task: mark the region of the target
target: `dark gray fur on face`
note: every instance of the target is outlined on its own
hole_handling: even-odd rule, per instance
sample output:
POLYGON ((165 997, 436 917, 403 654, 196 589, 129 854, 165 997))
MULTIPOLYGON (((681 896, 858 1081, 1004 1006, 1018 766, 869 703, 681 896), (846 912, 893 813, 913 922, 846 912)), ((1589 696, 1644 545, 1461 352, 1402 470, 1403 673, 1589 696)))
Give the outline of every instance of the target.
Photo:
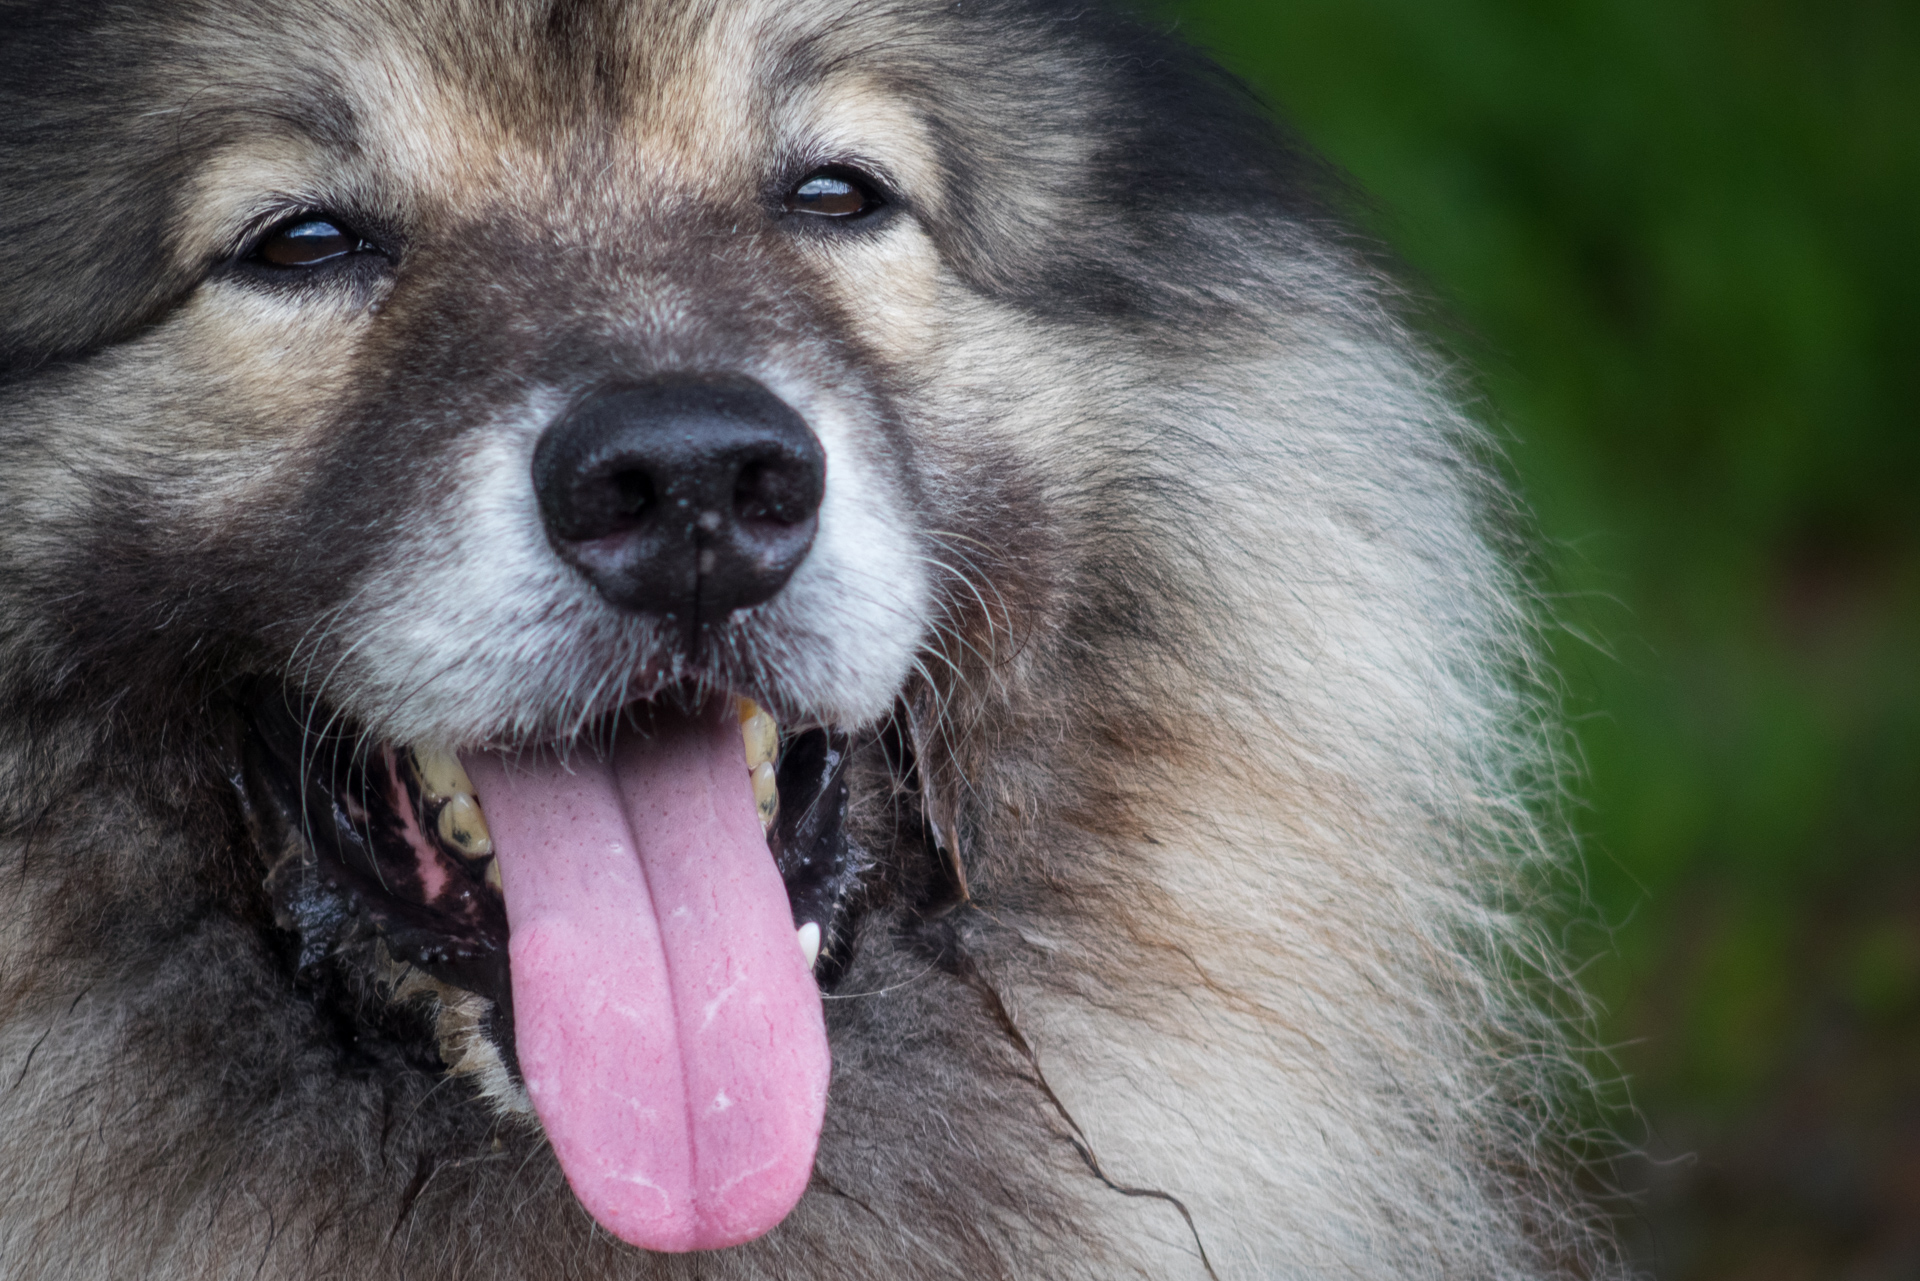
POLYGON ((1559 1028, 1513 975, 1559 971, 1514 904, 1530 865, 1549 858, 1530 792, 1547 781, 1523 595, 1489 534, 1506 509, 1475 432, 1391 313, 1391 288, 1321 211, 1327 180, 1204 62, 1156 34, 1072 4, 201 3, 0 5, 0 885, 0 1274, 23 1277, 1530 1277, 1607 1271, 1607 1254, 1560 1166, 1554 1102, 1577 1080, 1559 1028), (501 550, 514 575, 478 580, 458 495, 489 458, 597 380, 689 368, 749 371, 834 430, 835 464, 908 549, 925 590, 869 609, 865 641, 807 634, 804 607, 739 619, 694 679, 751 692, 787 712, 858 719, 850 825, 876 861, 851 969, 826 1004, 835 1073, 813 1186, 778 1230, 718 1256, 646 1257, 609 1238, 576 1205, 540 1134, 447 1076, 426 1004, 392 1000, 369 941, 305 972, 264 888, 271 850, 237 789, 249 688, 281 680, 383 741, 514 742, 562 737, 619 701, 604 672, 671 667, 667 640, 604 612, 558 563, 501 550), (338 207, 387 239, 391 268, 301 299, 244 278, 248 211, 278 194, 338 207), (821 246, 771 224, 766 194, 843 126, 898 183, 893 241, 821 246), (972 901, 945 914, 926 798, 950 805, 972 901), (514 666, 498 600, 538 600, 547 664, 514 666), (905 786, 896 706, 932 709, 918 764, 937 785, 905 786), (410 650, 410 610, 448 621, 410 650))

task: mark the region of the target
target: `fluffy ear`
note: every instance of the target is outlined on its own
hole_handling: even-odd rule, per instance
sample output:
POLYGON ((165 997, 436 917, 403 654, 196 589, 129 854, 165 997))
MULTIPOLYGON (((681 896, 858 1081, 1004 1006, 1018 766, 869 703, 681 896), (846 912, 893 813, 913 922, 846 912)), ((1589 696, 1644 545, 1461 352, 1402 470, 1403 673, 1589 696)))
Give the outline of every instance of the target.
POLYGON ((129 332, 158 311, 189 282, 190 272, 166 252, 172 215, 171 198, 188 170, 191 132, 177 113, 128 110, 127 101, 152 102, 153 94, 129 95, 126 81, 151 75, 166 59, 153 57, 152 36, 102 2, 79 0, 72 3, 0 3, 0 170, 9 176, 0 190, 0 378, 36 364, 77 353, 129 332))
POLYGON ((1187 257, 1210 253, 1208 236, 1189 234, 1192 216, 1237 217, 1258 226, 1278 207, 1296 215, 1317 211, 1330 190, 1324 164, 1277 130, 1252 93, 1202 59, 1138 24, 1085 3, 1023 0, 1017 4, 952 5, 942 16, 954 37, 937 61, 916 61, 911 50, 890 50, 894 71, 938 149, 945 175, 926 226, 949 264, 980 291, 1040 313, 1078 318, 1166 314, 1190 302, 1189 290, 1172 290, 1141 261, 1161 261, 1172 243, 1187 257))
POLYGON ((1329 166, 1274 121, 1252 92, 1202 56, 1131 20, 1073 0, 1024 0, 1016 4, 953 6, 942 17, 960 29, 938 64, 919 67, 904 53, 895 69, 940 151, 945 188, 929 227, 946 260, 976 288, 1034 311, 1069 318, 1178 315, 1194 301, 1194 288, 1170 286, 1142 264, 1179 256, 1232 279, 1248 270, 1244 262, 1209 262, 1215 237, 1193 232, 1195 220, 1234 220, 1248 234, 1301 224, 1330 227, 1329 210, 1349 200, 1329 166), (956 76, 955 62, 975 61, 956 76))

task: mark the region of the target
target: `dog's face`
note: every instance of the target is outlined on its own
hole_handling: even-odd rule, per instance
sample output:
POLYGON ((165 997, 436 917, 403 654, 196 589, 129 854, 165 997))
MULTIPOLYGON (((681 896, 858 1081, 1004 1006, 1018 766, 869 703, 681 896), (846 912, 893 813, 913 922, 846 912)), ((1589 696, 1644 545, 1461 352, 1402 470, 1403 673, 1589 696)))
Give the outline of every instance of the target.
MULTIPOLYGON (((118 668, 124 687, 175 687, 175 706, 239 701, 250 718, 236 767, 277 930, 291 937, 298 972, 349 964, 396 999, 436 1002, 439 1055, 508 1111, 537 1112, 577 1193, 614 1233, 654 1249, 724 1246, 765 1232, 805 1188, 824 1105, 829 1060, 818 988, 841 967, 876 857, 846 839, 848 757, 865 747, 931 792, 926 729, 950 673, 973 669, 1001 682, 1039 624, 1054 528, 1039 478, 1065 440, 1030 436, 1017 402, 1046 394, 1045 321, 1031 296, 1066 261, 1072 210, 1101 195, 1074 130, 1045 126, 1036 149, 1009 102, 963 119, 938 109, 954 69, 920 63, 915 37, 941 13, 866 15, 846 6, 404 6, 205 11, 103 34, 141 49, 143 123, 112 125, 128 183, 151 140, 165 198, 89 210, 76 240, 133 265, 82 307, 53 298, 11 336, 69 364, 39 371, 9 418, 28 455, 48 578, 75 576, 49 613, 72 637, 73 673, 118 668), (1013 345, 1023 385, 1009 386, 996 354, 1013 345), (873 735, 899 709, 890 757, 873 735)), ((1004 24, 961 43, 991 75, 1041 32, 1004 24)))
POLYGON ((504 14, 457 30, 478 47, 449 47, 446 23, 397 10, 369 28, 310 13, 284 29, 194 37, 227 42, 215 71, 175 87, 179 112, 222 119, 162 236, 190 285, 162 319, 110 354, 117 411, 92 467, 129 439, 183 463, 155 494, 147 555, 194 564, 231 604, 225 670, 290 674, 301 736, 254 754, 286 827, 314 842, 315 811, 344 818, 313 873, 299 854, 276 873, 276 916, 312 948, 340 912, 371 918, 403 991, 417 968, 447 1006, 494 1001, 442 1055, 474 1063, 502 1106, 537 1111, 580 1198, 615 1233, 655 1249, 725 1246, 767 1230, 805 1188, 824 1106, 828 1053, 814 974, 856 878, 796 878, 847 863, 837 824, 801 835, 773 825, 843 805, 829 763, 893 709, 942 609, 933 573, 942 537, 913 408, 915 380, 942 359, 936 305, 954 286, 931 231, 950 196, 926 126, 871 59, 847 59, 819 12, 732 10, 713 17, 665 7, 594 16, 504 14), (358 766, 312 744, 354 742, 358 766), (511 921, 511 979, 498 974, 511 921))

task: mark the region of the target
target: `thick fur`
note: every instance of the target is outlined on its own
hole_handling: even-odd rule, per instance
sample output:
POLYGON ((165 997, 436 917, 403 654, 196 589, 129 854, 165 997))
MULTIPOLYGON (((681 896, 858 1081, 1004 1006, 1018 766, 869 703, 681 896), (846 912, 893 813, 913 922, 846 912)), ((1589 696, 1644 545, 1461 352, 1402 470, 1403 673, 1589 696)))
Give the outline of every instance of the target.
POLYGON ((1540 1277, 1607 1266, 1558 1168, 1554 1100, 1576 1074, 1533 985, 1556 972, 1513 907, 1544 854, 1528 798, 1544 777, 1526 609, 1495 537, 1506 503, 1435 367, 1394 318, 1392 288, 1315 203, 1326 183, 1218 74, 1171 42, 1076 4, 899 0, 303 0, 0 4, 0 1171, 0 1274, 15 1278, 1540 1277), (675 680, 727 687, 864 734, 851 821, 880 866, 851 972, 827 1000, 835 1072, 814 1187, 771 1235, 715 1256, 647 1257, 608 1238, 578 1209, 539 1134, 446 1073, 413 988, 298 983, 261 883, 270 860, 233 785, 245 681, 281 678, 382 742, 563 741, 606 710, 675 680), (548 550, 525 490, 530 442, 582 387, 660 368, 747 372, 799 408, 829 451, 829 494, 816 551, 780 598, 736 618, 703 666, 604 604, 548 550), (237 260, 252 229, 299 207, 351 212, 387 238, 390 267, 303 292, 262 285, 237 260), (791 175, 826 162, 868 165, 894 194, 885 222, 841 235, 788 226, 768 204, 791 175), (954 828, 972 898, 948 915, 925 911, 932 817, 954 828), (922 787, 904 786, 897 743, 913 736, 922 787))

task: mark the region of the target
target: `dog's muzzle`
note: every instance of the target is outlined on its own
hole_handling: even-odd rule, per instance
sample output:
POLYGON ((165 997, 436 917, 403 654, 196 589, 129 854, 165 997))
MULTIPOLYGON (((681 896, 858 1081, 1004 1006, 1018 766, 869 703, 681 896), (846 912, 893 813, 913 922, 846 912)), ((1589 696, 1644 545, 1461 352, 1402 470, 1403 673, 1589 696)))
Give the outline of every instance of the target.
MULTIPOLYGON (((370 948, 399 995, 430 979, 443 1007, 464 1010, 519 1085, 515 1106, 535 1112, 576 1195, 605 1229, 650 1251, 712 1250, 752 1239, 779 1223, 808 1186, 831 1070, 821 994, 844 970, 868 858, 846 838, 848 733, 804 719, 783 729, 767 709, 695 671, 560 740, 500 743, 370 743, 302 693, 267 689, 257 703, 248 776, 256 814, 277 819, 263 844, 282 853, 268 878, 277 924, 298 939, 302 971, 370 948)), ((617 610, 663 624, 695 663, 707 630, 779 593, 812 548, 824 495, 825 452, 803 418, 761 384, 738 375, 677 375, 600 387, 559 416, 535 444, 530 479, 551 546, 617 610)), ((435 1034, 450 1068, 479 1052, 457 1019, 435 1034)))

